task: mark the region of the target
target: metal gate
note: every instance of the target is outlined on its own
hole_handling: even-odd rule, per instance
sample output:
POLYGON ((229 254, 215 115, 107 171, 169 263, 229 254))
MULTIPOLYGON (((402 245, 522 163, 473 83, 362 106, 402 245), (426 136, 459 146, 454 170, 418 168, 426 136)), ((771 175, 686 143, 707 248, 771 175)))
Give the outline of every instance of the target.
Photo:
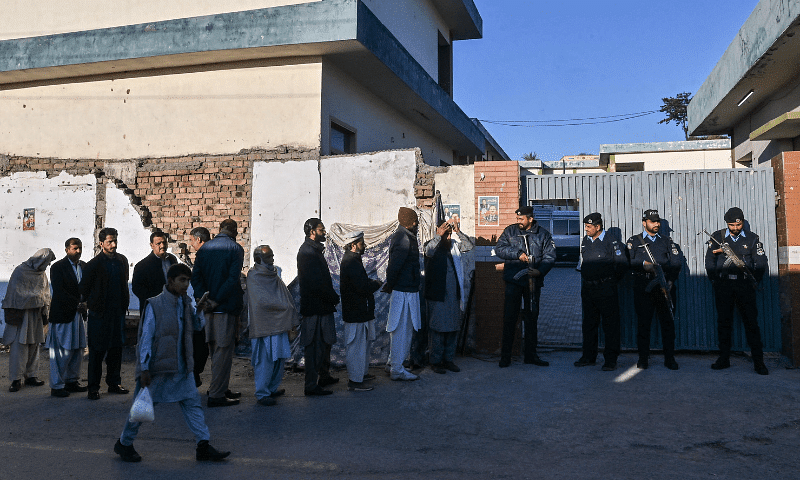
MULTIPOLYGON (((537 200, 576 199, 582 216, 596 211, 602 214, 607 231, 624 242, 631 236, 642 232, 641 213, 646 208, 658 209, 662 219, 662 231, 667 231, 682 250, 686 260, 677 283, 676 326, 676 348, 692 350, 714 350, 718 349, 716 315, 713 291, 704 268, 707 236, 697 234, 704 228, 711 232, 726 227, 722 216, 729 207, 738 206, 745 212, 745 228, 758 234, 767 252, 770 267, 758 293, 759 324, 761 329, 765 351, 781 351, 781 326, 778 299, 778 264, 776 230, 774 177, 772 168, 606 173, 559 175, 532 175, 527 177, 528 204, 537 200)), ((636 348, 636 323, 630 280, 625 280, 620 289, 622 320, 622 344, 624 348, 636 348)), ((741 322, 734 323, 734 350, 748 350, 741 322)), ((657 349, 661 343, 659 328, 653 327, 653 340, 657 349)))

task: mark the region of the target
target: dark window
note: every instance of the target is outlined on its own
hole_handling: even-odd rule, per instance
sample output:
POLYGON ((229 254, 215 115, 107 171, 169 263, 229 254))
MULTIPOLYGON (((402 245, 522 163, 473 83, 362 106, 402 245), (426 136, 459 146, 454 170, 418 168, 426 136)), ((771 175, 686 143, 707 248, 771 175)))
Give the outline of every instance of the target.
POLYGON ((332 122, 330 129, 330 154, 335 155, 348 154, 355 153, 355 133, 336 123, 332 122))
POLYGON ((453 92, 452 77, 452 46, 450 41, 448 41, 439 31, 438 36, 438 71, 439 85, 452 97, 453 92))

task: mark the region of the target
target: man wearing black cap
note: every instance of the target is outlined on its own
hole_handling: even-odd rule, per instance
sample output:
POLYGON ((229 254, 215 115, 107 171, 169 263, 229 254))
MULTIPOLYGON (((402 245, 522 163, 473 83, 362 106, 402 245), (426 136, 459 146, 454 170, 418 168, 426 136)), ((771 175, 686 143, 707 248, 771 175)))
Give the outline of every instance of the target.
POLYGON ((507 226, 501 235, 495 248, 496 255, 505 261, 503 277, 506 283, 504 311, 504 320, 500 364, 501 368, 511 366, 511 354, 519 312, 520 301, 524 301, 523 319, 524 323, 524 363, 547 367, 549 363, 537 356, 539 300, 544 277, 554 265, 556 255, 554 242, 550 233, 539 225, 533 218, 533 207, 523 206, 516 210, 517 223, 507 226))
POLYGON ((601 320, 605 336, 604 363, 602 370, 611 371, 616 369, 620 348, 620 311, 617 284, 628 267, 628 259, 625 251, 617 240, 606 234, 601 215, 596 212, 586 216, 583 220, 586 235, 581 244, 581 261, 579 265, 582 281, 581 293, 583 316, 582 330, 583 336, 583 353, 581 358, 573 363, 577 367, 595 365, 598 351, 598 337, 601 320))
POLYGON ((650 209, 644 211, 642 219, 643 232, 628 238, 627 245, 630 263, 634 277, 634 304, 638 320, 637 341, 639 356, 637 366, 641 369, 648 368, 651 326, 654 313, 657 314, 661 327, 665 367, 676 371, 679 367, 674 357, 674 345, 675 335, 674 320, 670 305, 664 295, 664 290, 652 286, 656 276, 656 269, 644 247, 645 244, 663 271, 671 304, 675 305, 675 284, 682 265, 682 257, 677 246, 668 235, 660 235, 661 221, 658 210, 650 209))
POLYGON ((743 320, 747 342, 750 348, 755 371, 762 375, 768 375, 768 370, 763 361, 763 349, 759 326, 757 322, 756 288, 751 278, 760 283, 767 268, 767 260, 763 246, 756 234, 750 231, 743 231, 744 217, 742 210, 736 206, 726 212, 724 218, 728 228, 716 231, 709 242, 705 260, 707 274, 714 288, 718 319, 718 331, 720 355, 711 368, 715 370, 730 368, 730 354, 732 346, 732 330, 734 306, 738 306, 743 320), (736 266, 720 247, 725 242, 742 261, 749 272, 736 266))

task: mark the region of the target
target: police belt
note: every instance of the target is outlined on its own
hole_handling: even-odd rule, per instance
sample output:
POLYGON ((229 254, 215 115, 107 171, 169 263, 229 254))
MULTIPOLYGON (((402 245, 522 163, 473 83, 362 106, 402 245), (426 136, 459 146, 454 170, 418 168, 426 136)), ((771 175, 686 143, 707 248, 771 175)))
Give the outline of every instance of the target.
POLYGON ((588 286, 600 286, 610 282, 614 282, 616 277, 610 276, 594 280, 584 280, 582 281, 583 285, 588 286))
POLYGON ((729 281, 733 282, 734 281, 747 280, 746 276, 744 274, 738 273, 740 274, 719 274, 719 279, 725 281, 729 281))

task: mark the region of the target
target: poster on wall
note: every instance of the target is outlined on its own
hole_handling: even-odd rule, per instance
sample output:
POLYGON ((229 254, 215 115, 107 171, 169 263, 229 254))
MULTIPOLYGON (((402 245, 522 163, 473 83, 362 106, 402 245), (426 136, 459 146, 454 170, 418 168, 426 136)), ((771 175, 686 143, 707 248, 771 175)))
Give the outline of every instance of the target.
POLYGON ((478 196, 479 208, 479 219, 478 226, 499 226, 499 196, 478 196))
POLYGON ((460 222, 461 218, 460 204, 443 204, 444 214, 444 220, 446 221, 455 220, 460 222))
POLYGON ((26 231, 31 230, 35 230, 35 208, 26 208, 23 212, 23 230, 26 231))

